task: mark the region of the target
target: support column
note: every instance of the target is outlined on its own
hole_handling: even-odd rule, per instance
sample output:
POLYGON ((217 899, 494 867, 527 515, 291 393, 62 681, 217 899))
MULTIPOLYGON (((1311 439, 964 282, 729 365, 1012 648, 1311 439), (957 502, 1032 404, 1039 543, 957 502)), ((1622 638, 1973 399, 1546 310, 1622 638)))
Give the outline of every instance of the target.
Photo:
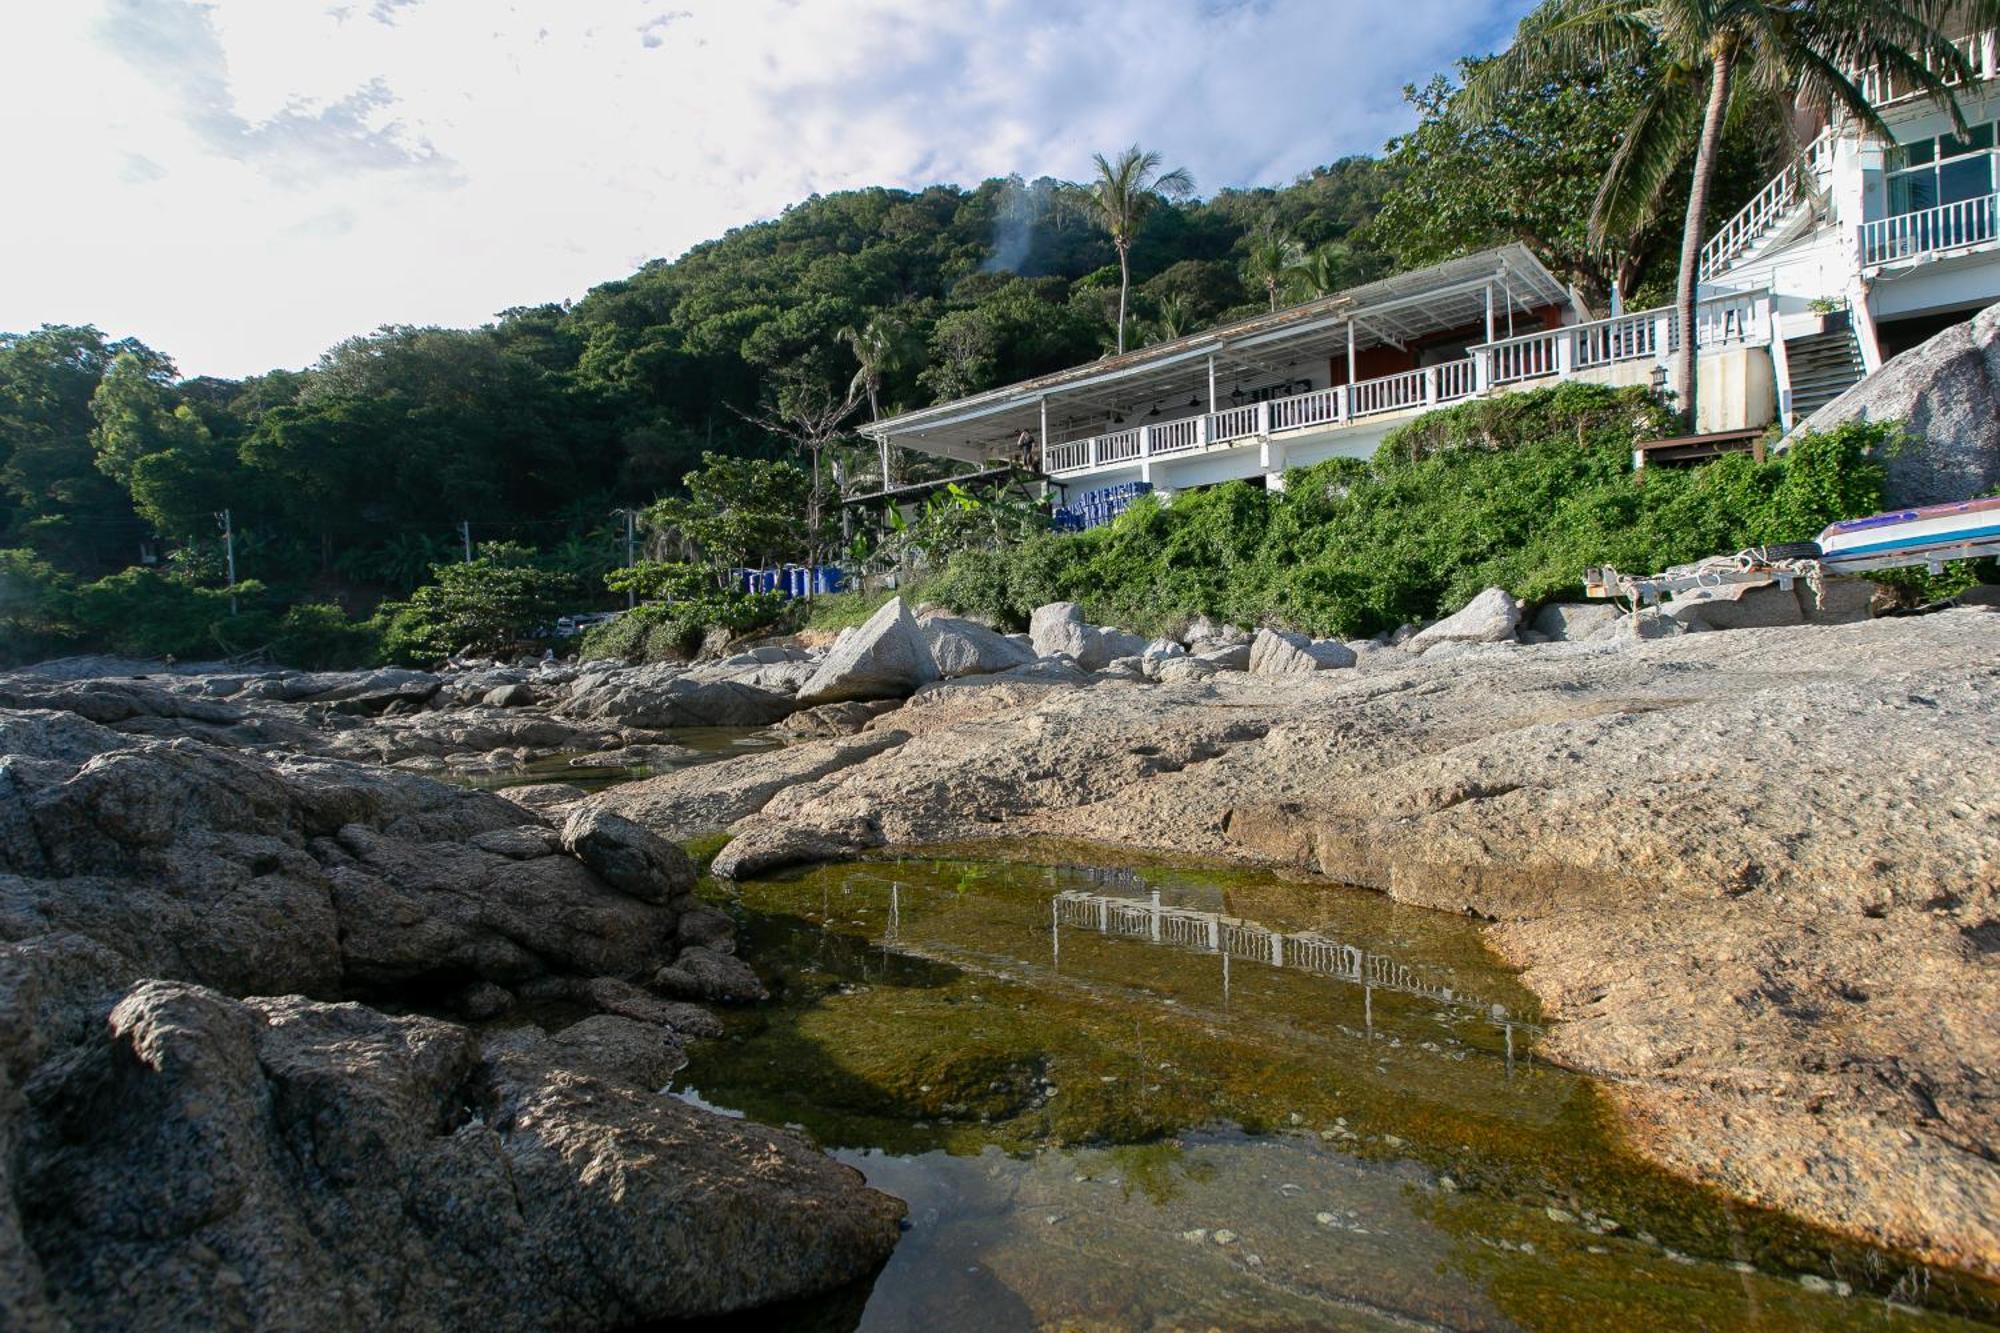
POLYGON ((1350 320, 1347 324, 1347 385, 1350 389, 1356 381, 1357 351, 1356 340, 1356 330, 1354 322, 1350 320))
POLYGON ((1492 283, 1488 282, 1484 289, 1484 320, 1485 340, 1490 345, 1495 339, 1495 318, 1492 283))
POLYGON ((1044 395, 1039 402, 1039 421, 1040 427, 1039 440, 1042 462, 1042 471, 1046 474, 1049 444, 1048 405, 1047 399, 1044 395))
POLYGON ((1216 370, 1215 357, 1211 354, 1207 359, 1207 413, 1212 414, 1218 411, 1216 391, 1216 370))

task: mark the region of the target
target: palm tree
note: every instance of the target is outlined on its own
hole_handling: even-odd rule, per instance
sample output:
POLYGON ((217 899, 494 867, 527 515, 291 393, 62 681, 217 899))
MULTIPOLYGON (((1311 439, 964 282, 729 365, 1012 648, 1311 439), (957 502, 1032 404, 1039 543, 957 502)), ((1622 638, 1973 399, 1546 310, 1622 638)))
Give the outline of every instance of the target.
POLYGON ((1110 236, 1118 255, 1121 277, 1115 350, 1121 354, 1125 349, 1126 320, 1130 281, 1130 251, 1134 235, 1162 194, 1183 195, 1193 191, 1193 179, 1183 168, 1161 174, 1162 155, 1154 151, 1143 151, 1135 144, 1120 153, 1114 162, 1100 154, 1093 155, 1098 177, 1086 187, 1099 223, 1110 236))
POLYGON ((1591 213, 1591 241, 1601 246, 1610 232, 1633 230, 1656 210, 1669 181, 1692 159, 1692 179, 1683 228, 1677 295, 1682 354, 1675 366, 1674 393, 1691 430, 1696 419, 1695 309, 1709 195, 1724 127, 1733 115, 1760 114, 1787 125, 1794 106, 1825 116, 1841 110, 1878 135, 1888 132, 1857 83, 1858 71, 1874 66, 1947 102, 1962 129, 1964 120, 1948 85, 1972 78, 1970 63, 1947 37, 1942 25, 1956 11, 1987 22, 2000 16, 2000 0, 1545 0, 1519 24, 1512 48, 1480 68, 1467 83, 1467 116, 1485 117, 1502 94, 1540 89, 1579 63, 1645 68, 1650 83, 1606 173, 1591 213))
POLYGON ((1292 273, 1310 298, 1322 298, 1339 292, 1349 282, 1352 254, 1344 242, 1335 241, 1320 245, 1304 256, 1303 260, 1294 266, 1292 273))
MULTIPOLYGON (((849 385, 850 397, 864 397, 869 407, 871 421, 880 421, 880 390, 886 376, 904 368, 912 350, 910 328, 899 313, 879 310, 858 329, 850 325, 839 330, 835 337, 850 348, 859 366, 849 385)), ((892 485, 890 447, 885 440, 878 442, 882 489, 886 491, 892 485)))
POLYGON ((1174 341, 1193 331, 1195 324, 1191 305, 1184 294, 1172 293, 1158 300, 1158 315, 1148 328, 1148 343, 1174 341))
POLYGON ((1278 309, 1280 290, 1294 278, 1306 261, 1305 251, 1296 239, 1268 216, 1253 238, 1244 263, 1245 275, 1254 285, 1261 286, 1267 293, 1270 308, 1274 313, 1278 309))

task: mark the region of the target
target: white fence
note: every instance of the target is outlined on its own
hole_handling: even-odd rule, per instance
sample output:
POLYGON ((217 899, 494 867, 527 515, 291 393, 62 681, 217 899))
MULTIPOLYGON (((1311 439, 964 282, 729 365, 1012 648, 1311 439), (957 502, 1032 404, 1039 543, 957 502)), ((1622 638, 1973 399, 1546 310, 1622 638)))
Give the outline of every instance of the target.
MULTIPOLYGON (((1421 411, 1543 379, 1568 377, 1619 363, 1650 360, 1664 364, 1680 347, 1678 316, 1669 306, 1604 320, 1533 332, 1472 348, 1464 358, 1397 374, 1123 430, 1093 439, 1050 446, 1046 470, 1053 474, 1079 472, 1219 446, 1234 447, 1292 431, 1345 424, 1391 413, 1421 411)), ((1864 256, 1872 243, 1879 254, 1921 243, 1965 244, 1994 238, 2000 217, 1991 198, 1947 207, 1960 211, 1930 222, 1891 219, 1903 228, 1884 232, 1874 241, 1863 231, 1864 256)), ((1702 349, 1767 342, 1771 335, 1770 299, 1767 293, 1755 292, 1708 299, 1697 308, 1697 339, 1702 349)))
POLYGON ((1859 228, 1859 246, 1862 265, 1872 267, 1966 246, 1989 244, 2000 238, 2000 193, 1942 205, 1912 213, 1865 222, 1859 228))

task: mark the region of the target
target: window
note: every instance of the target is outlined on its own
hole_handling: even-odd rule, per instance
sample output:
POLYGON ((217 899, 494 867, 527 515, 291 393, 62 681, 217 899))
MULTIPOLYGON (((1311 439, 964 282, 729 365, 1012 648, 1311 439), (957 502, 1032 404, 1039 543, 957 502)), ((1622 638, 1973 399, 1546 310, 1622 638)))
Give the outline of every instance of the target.
POLYGON ((1889 214, 1897 217, 1993 194, 1995 187, 1993 168, 1996 125, 1987 123, 1971 127, 1965 136, 1947 134, 1892 147, 1887 156, 1889 214))

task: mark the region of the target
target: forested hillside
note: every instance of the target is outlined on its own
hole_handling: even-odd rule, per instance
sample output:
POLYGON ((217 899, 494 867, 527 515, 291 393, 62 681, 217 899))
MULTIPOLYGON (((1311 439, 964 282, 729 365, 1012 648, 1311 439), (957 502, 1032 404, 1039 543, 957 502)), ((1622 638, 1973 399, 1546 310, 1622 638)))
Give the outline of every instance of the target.
MULTIPOLYGON (((92 617, 171 652, 131 626, 130 605, 183 606, 218 652, 253 647, 265 624, 216 630, 213 597, 224 577, 219 513, 233 525, 238 575, 259 585, 241 595, 273 617, 302 602, 359 612, 425 584, 434 565, 498 541, 601 602, 601 575, 624 558, 622 510, 674 491, 704 453, 770 455, 782 444, 746 421, 783 381, 846 392, 865 340, 876 370, 881 411, 953 397, 1098 357, 1114 344, 1119 277, 1114 248, 1074 185, 1014 178, 911 192, 874 188, 815 198, 592 290, 571 304, 509 309, 481 329, 387 328, 337 344, 313 366, 234 381, 179 377, 170 354, 78 324, 0 335, 0 650, 17 656, 103 641, 92 617)), ((1471 127, 1448 115, 1456 84, 1441 80, 1411 94, 1422 122, 1380 157, 1346 157, 1287 185, 1161 200, 1135 238, 1129 343, 1155 342, 1262 308, 1273 295, 1295 300, 1508 238, 1524 239, 1585 293, 1661 291, 1671 274, 1672 198, 1658 227, 1606 255, 1583 245, 1580 222, 1625 109, 1626 80, 1583 76, 1549 98, 1519 99, 1471 127), (1274 241, 1292 258, 1280 275, 1257 268, 1274 241)), ((1755 145, 1739 144, 1715 212, 1732 210, 1764 170, 1755 145)), ((877 464, 862 450, 847 459, 850 483, 867 482, 877 464)), ((339 618, 324 607, 308 618, 323 628, 339 618)))

